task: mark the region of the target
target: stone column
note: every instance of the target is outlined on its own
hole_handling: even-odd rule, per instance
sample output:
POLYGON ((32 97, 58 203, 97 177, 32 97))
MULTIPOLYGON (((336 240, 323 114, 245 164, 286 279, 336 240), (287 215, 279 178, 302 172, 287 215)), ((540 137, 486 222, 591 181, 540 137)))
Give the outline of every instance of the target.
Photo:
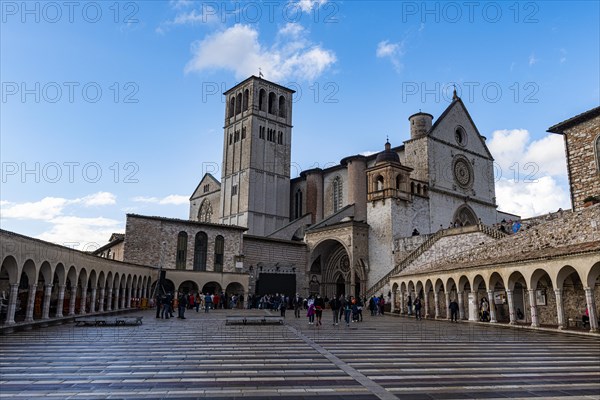
POLYGON ((124 286, 122 289, 121 287, 121 291, 120 298, 121 302, 120 309, 124 309, 126 305, 126 289, 124 286))
POLYGON ((563 330, 561 329, 565 329, 564 312, 562 294, 562 289, 558 288, 554 290, 556 300, 557 312, 557 317, 558 329, 563 330))
POLYGON ((391 302, 391 307, 390 312, 394 312, 396 307, 395 308, 396 295, 396 291, 392 291, 391 302))
POLYGON ((439 299, 439 295, 438 291, 434 291, 434 303, 435 315, 435 319, 439 319, 440 317, 440 310, 439 299))
POLYGON ((428 294, 430 293, 424 291, 424 310, 423 314, 426 319, 429 318, 429 298, 428 294))
POLYGON ((6 324, 14 324, 15 322, 14 318, 16 310, 17 301, 18 295, 18 291, 19 283, 10 284, 10 291, 9 300, 6 319, 6 324))
POLYGON ((59 289, 57 301, 57 308, 55 317, 59 318, 63 317, 64 299, 64 297, 66 285, 59 285, 59 289))
POLYGON ((508 304, 509 308, 509 324, 513 325, 517 324, 516 314, 514 306, 514 301, 513 290, 506 289, 507 299, 508 304))
POLYGON ((403 293, 400 289, 399 291, 400 301, 400 314, 403 315, 405 314, 405 308, 404 291, 403 293))
POLYGON ((536 298, 535 299, 536 294, 536 290, 534 289, 530 289, 528 290, 530 303, 531 321, 532 319, 531 326, 534 327, 539 327, 539 322, 537 313, 536 298))
POLYGON ((49 314, 51 297, 53 285, 51 284, 46 284, 45 287, 44 295, 43 308, 42 315, 42 319, 49 319, 49 314))
POLYGON ((143 298, 146 298, 146 287, 144 284, 141 289, 141 296, 139 297, 143 298))
POLYGON ((490 317, 490 322, 493 323, 497 323, 496 311, 496 307, 494 299, 494 293, 492 290, 488 290, 488 298, 490 317))
POLYGON ((83 286, 82 289, 81 297, 80 302, 80 310, 79 314, 82 315, 86 314, 87 293, 87 286, 83 286))
POLYGON ((126 306, 127 308, 131 308, 132 297, 135 297, 131 295, 134 291, 134 289, 130 287, 130 288, 127 289, 127 297, 126 306))
POLYGON ((459 312, 459 318, 460 320, 464 320, 465 319, 464 300, 464 292, 460 291, 458 291, 457 294, 458 298, 459 312))
POLYGON ((95 287, 93 287, 91 292, 90 307, 90 313, 95 313, 96 311, 96 302, 97 288, 95 287))
POLYGON ((445 295, 446 305, 445 303, 446 311, 446 319, 449 320, 451 319, 451 315, 449 310, 450 300, 450 292, 446 291, 445 290, 445 295))
POLYGON ((104 286, 100 288, 100 293, 98 311, 100 312, 104 312, 104 307, 105 297, 106 291, 104 286))
POLYGON ((472 321, 476 321, 478 320, 477 315, 478 308, 477 307, 477 292, 475 291, 471 291, 468 293, 469 305, 469 320, 472 321))
POLYGON ((29 286, 29 290, 27 307, 26 312, 25 322, 32 322, 33 320, 33 314, 35 301, 37 286, 37 284, 33 284, 29 286))
POLYGON ((75 315, 76 298, 77 290, 77 286, 71 288, 71 294, 69 306, 69 311, 68 315, 70 316, 75 315))
POLYGON ((106 311, 110 311, 112 310, 113 292, 113 288, 109 286, 108 291, 106 305, 106 311))
POLYGON ((598 332, 599 329, 598 324, 598 318, 597 311, 595 306, 593 288, 585 287, 585 295, 587 304, 588 314, 589 314, 590 332, 598 332))
POLYGON ((112 309, 114 310, 118 310, 119 308, 119 304, 120 290, 119 288, 115 288, 114 291, 114 300, 112 309))

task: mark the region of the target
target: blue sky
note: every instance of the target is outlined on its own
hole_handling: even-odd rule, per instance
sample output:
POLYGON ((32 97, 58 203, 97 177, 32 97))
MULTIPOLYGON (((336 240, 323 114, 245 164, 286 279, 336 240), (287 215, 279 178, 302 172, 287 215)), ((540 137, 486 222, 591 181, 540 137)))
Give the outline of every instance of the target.
POLYGON ((2 188, 0 194, 2 228, 56 242, 88 249, 106 241, 111 232, 124 231, 125 212, 188 218, 187 200, 205 171, 220 178, 224 101, 220 93, 262 68, 265 78, 298 90, 293 111, 292 176, 310 167, 331 165, 347 155, 381 150, 387 134, 394 146, 409 138, 407 117, 421 109, 437 118, 449 103, 454 83, 497 162, 497 195, 500 209, 527 216, 570 207, 562 138, 545 132, 549 126, 599 105, 600 10, 597 2, 404 2, 303 0, 287 2, 206 2, 184 1, 100 2, 2 2, 1 47, 1 134, 2 188))

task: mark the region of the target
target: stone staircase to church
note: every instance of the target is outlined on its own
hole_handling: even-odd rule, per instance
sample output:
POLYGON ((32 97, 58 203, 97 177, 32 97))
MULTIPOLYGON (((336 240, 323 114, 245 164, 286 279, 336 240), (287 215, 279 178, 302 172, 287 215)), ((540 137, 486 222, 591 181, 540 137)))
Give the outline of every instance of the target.
POLYGON ((500 239, 506 236, 503 232, 483 224, 479 224, 463 227, 443 229, 433 234, 399 263, 390 271, 369 289, 365 293, 368 298, 378 293, 389 281, 391 277, 399 273, 407 267, 428 250, 443 237, 461 234, 479 232, 483 233, 495 239, 500 239))

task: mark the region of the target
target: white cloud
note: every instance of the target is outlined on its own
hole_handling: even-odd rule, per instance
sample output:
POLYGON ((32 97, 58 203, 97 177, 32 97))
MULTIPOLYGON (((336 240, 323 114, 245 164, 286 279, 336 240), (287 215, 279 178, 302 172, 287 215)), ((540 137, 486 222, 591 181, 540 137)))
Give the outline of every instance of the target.
POLYGON ((376 51, 376 56, 379 58, 388 58, 392 63, 395 69, 398 73, 402 71, 403 65, 400 61, 400 57, 404 55, 403 48, 403 43, 390 43, 387 39, 378 43, 376 51))
POLYGON ((87 206, 113 205, 116 204, 116 197, 114 194, 107 192, 99 192, 94 194, 86 196, 81 199, 82 203, 87 206))
POLYGON ((539 61, 535 56, 536 55, 532 53, 529 57, 529 66, 531 66, 535 64, 539 61))
POLYGON ((107 242, 111 234, 116 231, 123 231, 123 227, 119 221, 102 217, 92 218, 86 218, 71 216, 64 216, 55 218, 49 221, 54 225, 48 231, 36 236, 39 239, 71 247, 81 250, 91 251, 101 246, 107 242))
POLYGON ((193 56, 184 69, 187 73, 209 70, 226 69, 234 72, 236 79, 245 79, 248 75, 256 74, 260 67, 265 78, 274 81, 280 81, 286 79, 312 80, 318 77, 336 62, 336 56, 332 51, 324 49, 319 45, 312 44, 306 37, 306 31, 296 24, 288 24, 279 31, 274 46, 267 48, 259 43, 259 32, 249 25, 238 24, 234 26, 208 36, 202 40, 194 43, 192 47, 193 56))
POLYGON ((360 153, 358 154, 366 157, 379 153, 378 151, 365 151, 360 153))
POLYGON ((169 3, 172 8, 176 9, 180 9, 188 7, 192 5, 194 1, 190 0, 170 0, 169 3))
POLYGON ((313 8, 317 8, 322 6, 327 3, 328 0, 299 0, 297 3, 298 7, 303 11, 309 13, 313 8))
POLYGON ((488 146, 495 160, 496 190, 497 202, 500 210, 517 214, 526 217, 542 214, 562 208, 569 208, 569 191, 566 185, 567 179, 566 161, 563 139, 561 135, 549 134, 537 140, 532 140, 528 131, 523 129, 501 130, 492 132, 492 138, 488 142, 488 146))
POLYGON ((4 200, 0 212, 1 218, 14 219, 20 219, 43 220, 48 221, 62 214, 63 209, 69 202, 69 200, 64 198, 48 197, 36 202, 16 203, 12 203, 4 200))
POLYGON ((518 181, 511 179, 501 179, 496 182, 496 195, 499 206, 499 210, 519 215, 524 218, 530 217, 557 211, 560 208, 566 209, 570 208, 568 205, 570 200, 568 190, 558 184, 556 180, 550 176, 545 176, 540 178, 535 182, 523 182, 523 180, 518 181))
POLYGON ((132 201, 136 202, 145 203, 167 205, 180 205, 189 203, 189 196, 181 195, 169 195, 163 198, 152 197, 148 197, 140 196, 132 198, 132 201))

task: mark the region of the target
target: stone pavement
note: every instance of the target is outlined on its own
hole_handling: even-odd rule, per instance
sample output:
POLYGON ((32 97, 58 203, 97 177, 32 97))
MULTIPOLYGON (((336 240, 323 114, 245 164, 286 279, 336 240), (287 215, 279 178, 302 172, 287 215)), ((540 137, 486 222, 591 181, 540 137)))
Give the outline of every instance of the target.
POLYGON ((140 311, 127 316, 144 315, 144 325, 135 327, 77 327, 73 324, 15 333, 0 337, 0 397, 75 399, 104 398, 143 398, 316 399, 448 399, 471 398, 563 398, 600 399, 600 340, 596 338, 463 323, 454 324, 444 321, 419 321, 391 316, 375 317, 366 314, 362 323, 332 326, 330 310, 325 311, 322 327, 309 326, 306 318, 294 319, 292 311, 288 311, 285 326, 225 326, 225 315, 276 315, 262 310, 220 310, 206 313, 187 310, 185 319, 154 319, 154 311, 140 311))

